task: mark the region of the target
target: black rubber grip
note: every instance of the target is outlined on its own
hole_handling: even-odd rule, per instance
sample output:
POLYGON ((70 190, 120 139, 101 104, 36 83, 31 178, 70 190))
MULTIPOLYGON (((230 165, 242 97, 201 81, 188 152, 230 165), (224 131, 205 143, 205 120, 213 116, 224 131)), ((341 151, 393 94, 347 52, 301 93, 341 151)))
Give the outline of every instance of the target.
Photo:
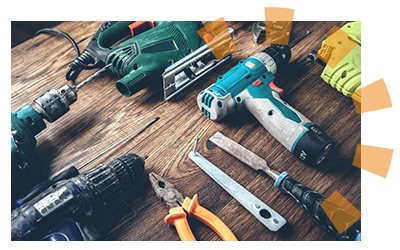
POLYGON ((50 180, 45 181, 39 184, 30 191, 24 196, 21 199, 23 204, 27 203, 29 201, 38 195, 57 182, 61 180, 66 180, 76 176, 80 174, 79 173, 78 170, 74 167, 70 167, 59 174, 50 180))
POLYGON ((129 153, 118 158, 106 165, 101 164, 81 174, 77 177, 91 192, 98 206, 104 209, 111 205, 116 204, 120 197, 125 193, 132 188, 132 187, 140 178, 144 171, 145 162, 141 157, 133 153, 129 153))
POLYGON ((326 230, 334 235, 338 240, 355 240, 361 234, 361 222, 354 217, 345 209, 327 198, 321 194, 299 183, 289 176, 287 176, 280 182, 279 189, 285 193, 289 194, 302 208, 311 218, 326 230), (340 234, 331 221, 335 221, 335 225, 339 228, 348 229, 340 234), (322 201, 328 202, 326 207, 328 208, 326 213, 321 206, 322 201))

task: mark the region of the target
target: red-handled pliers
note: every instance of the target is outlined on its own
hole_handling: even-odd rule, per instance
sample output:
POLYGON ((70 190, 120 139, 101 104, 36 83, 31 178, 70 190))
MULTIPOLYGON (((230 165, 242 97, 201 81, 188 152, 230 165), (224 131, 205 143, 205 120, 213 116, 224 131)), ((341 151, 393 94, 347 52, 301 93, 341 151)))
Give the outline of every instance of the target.
POLYGON ((181 193, 169 182, 155 173, 151 172, 149 175, 150 182, 157 195, 166 205, 170 207, 169 214, 165 218, 165 222, 169 225, 174 225, 182 241, 194 241, 196 240, 190 228, 187 220, 187 216, 192 217, 204 223, 217 233, 224 241, 237 241, 237 239, 230 229, 215 215, 203 207, 199 205, 197 195, 194 195, 193 200, 187 197, 184 199, 181 193))

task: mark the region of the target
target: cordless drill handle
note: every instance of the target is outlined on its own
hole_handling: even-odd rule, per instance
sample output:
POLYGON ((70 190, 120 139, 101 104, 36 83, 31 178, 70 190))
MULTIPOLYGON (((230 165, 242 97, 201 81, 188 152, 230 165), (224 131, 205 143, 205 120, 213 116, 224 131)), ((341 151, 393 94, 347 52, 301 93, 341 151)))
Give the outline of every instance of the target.
MULTIPOLYGON (((331 201, 321 194, 299 183, 287 174, 282 180, 277 179, 279 189, 285 193, 289 194, 311 218, 326 230, 334 235, 338 240, 360 240, 361 234, 361 223, 347 211, 337 204, 331 201), (340 234, 332 223, 332 219, 337 218, 338 223, 344 223, 343 226, 353 224, 340 234), (328 207, 326 212, 321 206, 322 201, 329 202, 328 207)), ((281 176, 286 173, 285 171, 281 176)), ((338 226, 335 222, 336 227, 338 226)))

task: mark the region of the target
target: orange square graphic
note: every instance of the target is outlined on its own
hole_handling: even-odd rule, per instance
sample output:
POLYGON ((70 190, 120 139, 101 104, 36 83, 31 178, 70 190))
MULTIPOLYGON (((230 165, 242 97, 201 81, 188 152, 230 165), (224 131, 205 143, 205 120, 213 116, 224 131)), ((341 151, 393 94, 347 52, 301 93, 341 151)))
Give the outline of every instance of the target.
POLYGON ((352 93, 351 92, 351 97, 356 110, 356 113, 359 114, 362 112, 361 105, 361 89, 359 89, 357 90, 352 93))
POLYGON ((336 26, 334 26, 331 30, 327 38, 323 43, 321 47, 318 51, 317 56, 319 58, 327 64, 332 68, 335 68, 338 63, 347 56, 347 54, 351 51, 356 47, 358 43, 350 36, 344 31, 336 26))
POLYGON ((336 191, 330 195, 327 199, 320 204, 323 209, 334 226, 340 235, 342 233, 352 226, 361 216, 361 212, 357 209, 340 194, 340 193, 336 191))
POLYGON ((352 165, 372 173, 381 177, 386 178, 390 167, 393 153, 393 149, 384 148, 364 145, 358 144, 357 147, 355 156, 352 165))
POLYGON ((381 109, 392 107, 391 99, 387 88, 385 83, 383 79, 374 82, 362 88, 361 89, 361 93, 362 91, 364 98, 365 96, 364 101, 361 106, 361 111, 362 113, 371 111, 381 109))
POLYGON ((265 26, 266 44, 281 44, 288 45, 290 34, 294 13, 294 9, 281 8, 277 7, 265 7, 265 26))
POLYGON ((223 17, 222 17, 206 25, 197 32, 209 48, 217 60, 221 60, 223 58, 236 51, 236 48, 226 23, 223 17))

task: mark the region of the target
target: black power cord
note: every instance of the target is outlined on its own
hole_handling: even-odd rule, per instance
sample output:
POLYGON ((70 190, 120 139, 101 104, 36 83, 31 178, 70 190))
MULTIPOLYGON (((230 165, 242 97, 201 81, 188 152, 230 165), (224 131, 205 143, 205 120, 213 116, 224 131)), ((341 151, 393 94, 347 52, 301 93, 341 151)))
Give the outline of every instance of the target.
POLYGON ((81 71, 83 69, 94 69, 91 65, 94 61, 92 57, 84 52, 81 56, 80 51, 77 44, 76 43, 69 35, 62 31, 56 29, 50 28, 44 28, 39 30, 33 35, 35 36, 39 35, 39 34, 51 32, 59 34, 63 36, 69 40, 73 46, 75 50, 77 57, 71 64, 68 69, 66 74, 66 78, 68 81, 73 80, 75 80, 77 76, 81 71))

